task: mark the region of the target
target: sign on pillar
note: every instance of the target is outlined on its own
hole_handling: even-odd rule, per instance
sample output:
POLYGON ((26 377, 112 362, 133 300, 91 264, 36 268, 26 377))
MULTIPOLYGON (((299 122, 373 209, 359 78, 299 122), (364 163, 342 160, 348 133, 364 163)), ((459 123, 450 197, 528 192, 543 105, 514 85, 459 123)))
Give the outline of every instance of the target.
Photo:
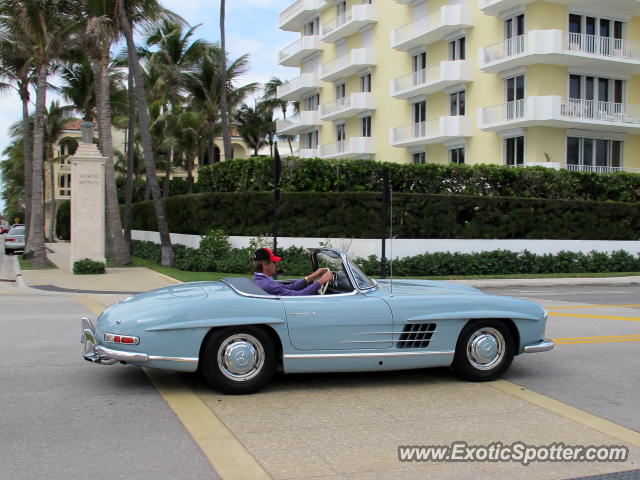
POLYGON ((87 258, 96 261, 105 262, 105 166, 106 158, 102 157, 97 147, 93 142, 93 124, 89 122, 81 122, 82 140, 75 154, 71 159, 71 270, 76 261, 87 258))

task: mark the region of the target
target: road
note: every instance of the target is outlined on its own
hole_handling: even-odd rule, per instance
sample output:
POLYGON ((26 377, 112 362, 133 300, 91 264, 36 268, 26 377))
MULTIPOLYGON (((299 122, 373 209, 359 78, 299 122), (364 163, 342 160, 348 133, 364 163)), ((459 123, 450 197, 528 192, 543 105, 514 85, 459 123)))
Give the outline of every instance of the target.
POLYGON ((640 417, 637 400, 640 396, 640 286, 565 286, 537 287, 483 288, 486 293, 511 296, 532 300, 548 308, 550 312, 547 333, 549 337, 578 339, 564 341, 569 343, 559 344, 554 351, 544 355, 537 355, 535 363, 525 356, 517 358, 505 378, 535 391, 640 432, 640 417))

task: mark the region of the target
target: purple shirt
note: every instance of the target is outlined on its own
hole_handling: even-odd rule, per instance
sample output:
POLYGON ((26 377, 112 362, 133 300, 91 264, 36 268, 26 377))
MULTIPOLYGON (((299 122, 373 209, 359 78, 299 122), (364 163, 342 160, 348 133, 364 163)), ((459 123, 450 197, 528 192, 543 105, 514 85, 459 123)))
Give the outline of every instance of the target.
POLYGON ((321 286, 319 283, 314 280, 311 284, 307 285, 306 281, 304 278, 297 280, 291 284, 285 285, 273 280, 273 279, 262 273, 256 272, 253 277, 253 281, 260 287, 268 293, 279 296, 293 296, 312 295, 317 293, 321 286))

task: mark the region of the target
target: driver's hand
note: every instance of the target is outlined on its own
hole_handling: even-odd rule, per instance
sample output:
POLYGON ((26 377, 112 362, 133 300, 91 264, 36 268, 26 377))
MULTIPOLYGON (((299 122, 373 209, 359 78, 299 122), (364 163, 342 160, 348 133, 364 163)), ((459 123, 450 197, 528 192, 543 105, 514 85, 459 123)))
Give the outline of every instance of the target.
POLYGON ((326 270, 319 279, 316 279, 317 282, 322 285, 332 280, 333 277, 331 271, 324 269, 326 270))
POLYGON ((320 277, 326 272, 329 270, 326 268, 318 268, 317 270, 310 275, 309 276, 310 279, 312 280, 316 279, 320 277))

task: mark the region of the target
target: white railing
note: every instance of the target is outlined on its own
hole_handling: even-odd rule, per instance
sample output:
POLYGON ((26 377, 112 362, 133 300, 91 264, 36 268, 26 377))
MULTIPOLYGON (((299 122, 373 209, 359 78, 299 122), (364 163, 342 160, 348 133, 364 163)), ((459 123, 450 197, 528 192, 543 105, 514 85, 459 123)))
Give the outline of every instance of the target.
POLYGON ((526 113, 526 103, 525 99, 523 99, 483 108, 482 113, 482 124, 491 124, 504 122, 523 118, 526 113))
POLYGON ((441 18, 442 18, 440 9, 438 11, 428 15, 424 18, 418 20, 398 28, 393 31, 393 37, 396 43, 400 43, 408 40, 416 36, 423 34, 436 28, 442 24, 441 18))
POLYGON ((279 62, 301 51, 305 47, 309 48, 311 46, 310 42, 313 42, 313 39, 320 38, 317 36, 303 36, 286 47, 279 51, 279 62))
POLYGON ((279 98, 301 88, 307 87, 311 87, 317 83, 317 79, 315 74, 311 73, 306 73, 284 83, 277 88, 277 94, 279 98))
POLYGON ((562 167, 568 170, 573 171, 585 172, 600 173, 612 173, 626 171, 640 171, 640 169, 631 169, 623 167, 619 167, 596 165, 567 164, 562 165, 562 167))
POLYGON ((565 42, 564 49, 569 51, 621 58, 636 60, 640 60, 640 42, 633 42, 621 39, 576 33, 568 33, 565 38, 565 42))
POLYGON ((640 105, 618 103, 570 98, 567 102, 561 104, 561 116, 571 118, 575 118, 591 120, 640 124, 640 105))
POLYGON ((393 128, 392 139, 394 143, 420 139, 437 136, 440 131, 440 123, 438 118, 434 120, 415 123, 401 127, 393 128))
POLYGON ((352 20, 352 16, 350 12, 348 13, 345 12, 327 23, 322 25, 322 35, 325 35, 341 27, 352 20))
POLYGON ((331 156, 347 152, 349 148, 349 144, 347 140, 342 140, 337 142, 329 144, 320 145, 319 148, 320 156, 322 157, 331 156))
POLYGON ((284 10, 279 14, 279 24, 281 25, 285 23, 291 19, 305 10, 314 10, 319 8, 323 5, 320 0, 298 0, 284 10))
POLYGON ((324 116, 329 115, 336 112, 347 109, 351 107, 351 97, 349 96, 339 98, 334 101, 326 103, 320 106, 320 116, 324 116))
POLYGON ((396 78, 393 81, 394 92, 400 92, 426 83, 428 79, 430 80, 437 75, 439 76, 440 66, 437 66, 426 69, 422 69, 411 73, 411 74, 396 78))
POLYGON ((488 63, 498 61, 505 58, 521 54, 526 51, 526 35, 522 35, 510 38, 489 46, 484 49, 485 54, 484 63, 488 63))

